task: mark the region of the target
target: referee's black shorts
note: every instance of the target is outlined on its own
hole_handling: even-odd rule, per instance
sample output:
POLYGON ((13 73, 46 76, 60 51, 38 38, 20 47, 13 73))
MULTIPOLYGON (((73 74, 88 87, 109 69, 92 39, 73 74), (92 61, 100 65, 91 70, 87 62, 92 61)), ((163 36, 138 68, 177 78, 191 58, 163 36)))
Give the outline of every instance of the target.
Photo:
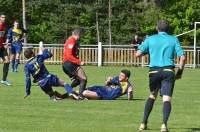
POLYGON ((159 89, 160 90, 160 94, 161 96, 166 95, 170 96, 170 97, 172 96, 175 82, 175 72, 173 67, 164 67, 162 68, 150 68, 149 73, 149 86, 151 93, 157 93, 159 89))
POLYGON ((69 61, 65 61, 63 65, 63 70, 70 78, 74 77, 74 76, 76 72, 80 67, 80 65, 74 64, 74 63, 69 61))

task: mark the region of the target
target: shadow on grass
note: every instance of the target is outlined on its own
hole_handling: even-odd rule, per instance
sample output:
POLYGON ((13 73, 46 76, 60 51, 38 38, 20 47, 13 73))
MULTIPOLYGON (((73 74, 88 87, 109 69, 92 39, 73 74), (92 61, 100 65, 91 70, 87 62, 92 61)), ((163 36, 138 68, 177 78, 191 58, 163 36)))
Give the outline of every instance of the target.
MULTIPOLYGON (((145 101, 145 99, 139 98, 135 98, 131 101, 145 101)), ((119 98, 116 100, 127 100, 127 98, 119 98)))
MULTIPOLYGON (((185 129, 185 131, 183 132, 200 132, 200 128, 186 128, 182 127, 184 128, 178 127, 180 128, 169 128, 169 132, 170 130, 173 131, 181 129, 185 129)), ((161 129, 154 129, 148 128, 147 130, 153 131, 151 130, 153 130, 157 131, 161 129)))

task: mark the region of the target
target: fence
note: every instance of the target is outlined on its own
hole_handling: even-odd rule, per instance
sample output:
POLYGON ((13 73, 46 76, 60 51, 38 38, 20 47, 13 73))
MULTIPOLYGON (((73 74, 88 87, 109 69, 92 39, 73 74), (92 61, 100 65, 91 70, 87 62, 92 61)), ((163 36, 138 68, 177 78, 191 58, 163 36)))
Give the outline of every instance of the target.
MULTIPOLYGON (((108 45, 103 45, 99 44, 101 45, 83 45, 80 47, 80 51, 79 56, 80 60, 85 62, 86 65, 99 65, 97 66, 106 65, 114 65, 129 66, 127 65, 134 66, 148 66, 149 60, 149 56, 147 55, 141 58, 136 58, 134 55, 135 51, 131 45, 112 45, 111 47, 108 45)), ((44 47, 49 49, 53 54, 53 57, 47 60, 46 62, 50 64, 60 64, 62 63, 63 55, 63 44, 44 44, 44 47)), ((186 67, 193 67, 194 65, 194 59, 193 54, 194 56, 194 51, 193 47, 183 47, 186 57, 186 67)), ((27 44, 28 45, 23 47, 23 48, 22 55, 23 53, 24 49, 28 47, 33 47, 34 51, 39 54, 39 44, 27 44)), ((200 65, 200 47, 197 47, 196 52, 196 66, 199 67, 200 65)), ((21 61, 23 64, 26 60, 23 55, 21 57, 21 61)), ((175 61, 177 65, 179 64, 179 60, 176 56, 175 61)))

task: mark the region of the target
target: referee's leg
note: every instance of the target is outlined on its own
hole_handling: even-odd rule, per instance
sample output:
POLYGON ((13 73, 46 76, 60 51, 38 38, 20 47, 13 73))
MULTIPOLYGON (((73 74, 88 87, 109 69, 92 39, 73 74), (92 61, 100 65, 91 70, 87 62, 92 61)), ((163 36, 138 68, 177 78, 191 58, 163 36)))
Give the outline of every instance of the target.
POLYGON ((151 91, 150 95, 147 100, 145 105, 143 119, 142 123, 140 125, 139 130, 142 130, 140 131, 147 129, 147 125, 149 116, 153 108, 154 103, 156 99, 158 92, 158 91, 160 87, 159 73, 157 72, 153 73, 150 73, 149 76, 149 83, 150 91, 151 91))

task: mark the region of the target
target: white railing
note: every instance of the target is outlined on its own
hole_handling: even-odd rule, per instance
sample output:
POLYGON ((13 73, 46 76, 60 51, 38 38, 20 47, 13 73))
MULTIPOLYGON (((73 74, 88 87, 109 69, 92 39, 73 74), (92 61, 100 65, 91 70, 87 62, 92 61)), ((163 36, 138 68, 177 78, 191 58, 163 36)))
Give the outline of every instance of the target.
MULTIPOLYGON (((145 67, 143 66, 148 66, 149 60, 149 56, 147 55, 142 58, 137 58, 134 56, 135 50, 131 45, 112 45, 110 48, 110 45, 102 45, 101 43, 98 45, 81 45, 80 50, 79 56, 80 60, 84 61, 86 65, 99 65, 97 66, 106 65, 125 65, 136 66, 140 66, 145 67)), ((43 44, 43 47, 47 48, 53 53, 53 57, 47 60, 46 62, 50 64, 60 64, 62 63, 63 53, 63 44, 43 44)), ((183 46, 186 56, 186 67, 193 67, 194 65, 194 59, 193 57, 194 51, 193 47, 187 46, 183 46)), ((32 47, 36 53, 39 53, 41 44, 31 44, 27 44, 23 46, 23 48, 21 57, 21 61, 23 64, 26 60, 23 55, 24 50, 27 48, 32 47)), ((197 47, 196 52, 196 66, 199 67, 200 65, 200 47, 197 47)), ((176 57, 175 62, 178 66, 179 62, 179 59, 177 58, 176 57)))

